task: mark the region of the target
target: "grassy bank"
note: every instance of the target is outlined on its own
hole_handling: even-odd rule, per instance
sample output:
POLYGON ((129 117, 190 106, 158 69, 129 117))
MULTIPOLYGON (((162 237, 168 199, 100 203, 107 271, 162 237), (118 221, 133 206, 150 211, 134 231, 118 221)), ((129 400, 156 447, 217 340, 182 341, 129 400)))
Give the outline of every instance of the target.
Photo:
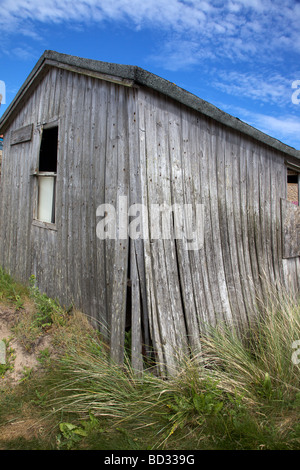
MULTIPOLYGON (((33 278, 28 288, 20 286, 1 270, 0 275, 1 307, 17 310, 16 321, 12 328, 12 336, 19 341, 29 354, 34 354, 42 337, 46 335, 51 339, 49 346, 38 353, 39 367, 31 371, 25 371, 21 380, 13 387, 3 378, 0 401, 0 449, 92 449, 119 450, 166 449, 170 450, 225 449, 300 449, 299 407, 300 403, 300 377, 299 373, 300 345, 300 299, 270 290, 270 294, 264 303, 256 320, 244 336, 220 325, 202 339, 202 356, 181 358, 177 374, 167 380, 158 377, 148 370, 141 377, 135 374, 128 359, 122 368, 114 364, 109 359, 108 349, 97 332, 91 328, 85 316, 71 309, 66 310, 39 292, 33 278), (8 434, 21 422, 27 423, 23 432, 8 434)), ((5 371, 4 376, 9 377, 10 371, 5 371)))

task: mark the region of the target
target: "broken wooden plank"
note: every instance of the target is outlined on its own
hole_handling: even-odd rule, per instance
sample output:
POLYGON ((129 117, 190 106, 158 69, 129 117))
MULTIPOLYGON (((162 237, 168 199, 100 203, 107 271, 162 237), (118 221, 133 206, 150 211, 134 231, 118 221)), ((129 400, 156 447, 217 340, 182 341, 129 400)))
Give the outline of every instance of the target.
POLYGON ((131 240, 130 245, 130 268, 131 290, 131 306, 132 310, 131 315, 131 358, 132 368, 135 373, 139 373, 143 371, 142 343, 141 307, 140 288, 140 284, 137 265, 136 254, 134 243, 134 240, 131 240))

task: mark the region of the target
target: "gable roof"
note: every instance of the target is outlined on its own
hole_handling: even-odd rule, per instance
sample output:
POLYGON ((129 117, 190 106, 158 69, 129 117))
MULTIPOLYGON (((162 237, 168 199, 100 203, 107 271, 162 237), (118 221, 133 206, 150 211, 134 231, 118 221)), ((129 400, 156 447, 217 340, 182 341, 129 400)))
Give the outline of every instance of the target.
POLYGON ((66 68, 71 71, 117 82, 127 86, 142 85, 164 94, 169 97, 231 128, 249 136, 259 141, 296 159, 300 159, 300 151, 295 149, 264 133, 258 130, 237 118, 221 110, 215 106, 170 82, 137 66, 125 65, 110 63, 68 55, 49 50, 46 50, 37 63, 0 120, 0 132, 4 133, 14 115, 22 105, 30 89, 38 83, 51 67, 66 68))

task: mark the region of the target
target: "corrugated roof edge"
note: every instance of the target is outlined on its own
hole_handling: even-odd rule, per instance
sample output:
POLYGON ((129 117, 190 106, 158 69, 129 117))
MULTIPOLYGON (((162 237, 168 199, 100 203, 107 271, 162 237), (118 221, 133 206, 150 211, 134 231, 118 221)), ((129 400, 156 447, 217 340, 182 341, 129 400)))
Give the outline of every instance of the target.
POLYGON ((115 76, 120 78, 132 80, 137 84, 143 85, 155 90, 231 128, 249 136, 271 147, 297 159, 300 159, 300 151, 295 149, 268 135, 233 116, 221 110, 215 106, 170 82, 137 66, 118 64, 83 58, 56 52, 57 51, 46 50, 39 60, 0 120, 0 133, 3 133, 15 108, 30 87, 33 81, 37 79, 40 72, 48 59, 49 60, 85 70, 87 70, 115 76))

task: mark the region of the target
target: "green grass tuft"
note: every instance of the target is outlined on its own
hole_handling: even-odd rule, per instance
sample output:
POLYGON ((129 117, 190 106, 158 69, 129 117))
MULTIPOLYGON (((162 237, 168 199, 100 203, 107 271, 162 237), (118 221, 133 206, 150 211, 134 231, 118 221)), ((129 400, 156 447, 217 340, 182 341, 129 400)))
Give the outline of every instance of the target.
POLYGON ((183 450, 210 449, 300 449, 299 409, 300 405, 300 350, 300 300, 281 289, 269 289, 269 295, 264 299, 249 328, 243 331, 221 324, 209 330, 205 337, 201 338, 202 354, 195 357, 182 357, 175 374, 167 379, 156 376, 151 368, 142 375, 135 374, 127 354, 123 366, 115 365, 109 355, 109 349, 97 331, 90 326, 85 316, 75 311, 70 315, 56 302, 38 291, 33 278, 30 290, 24 291, 2 272, 1 288, 5 299, 16 302, 16 295, 29 296, 34 302, 34 310, 27 325, 28 329, 43 331, 48 323, 52 336, 52 348, 41 351, 38 358, 44 373, 27 372, 19 386, 0 395, 0 424, 4 425, 6 419, 14 419, 10 415, 20 416, 24 411, 37 417, 37 427, 48 429, 40 438, 32 437, 24 440, 22 436, 0 443, 0 448, 33 448, 126 450, 153 449, 183 450))

